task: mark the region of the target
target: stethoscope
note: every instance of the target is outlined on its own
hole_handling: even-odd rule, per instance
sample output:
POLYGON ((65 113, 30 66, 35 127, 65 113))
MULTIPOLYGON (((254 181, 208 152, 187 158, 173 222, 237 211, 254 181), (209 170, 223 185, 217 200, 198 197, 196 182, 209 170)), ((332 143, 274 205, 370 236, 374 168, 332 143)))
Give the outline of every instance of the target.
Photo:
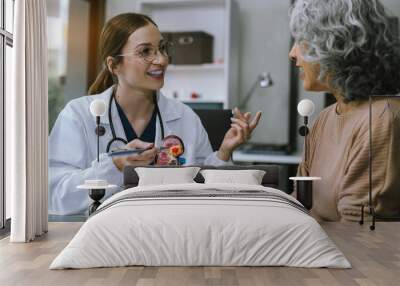
MULTIPOLYGON (((110 98, 108 109, 108 115, 110 127, 112 135, 113 138, 109 141, 106 148, 106 152, 109 153, 112 144, 118 141, 125 143, 123 144, 128 144, 127 140, 124 139, 120 137, 117 137, 116 134, 113 123, 112 118, 112 103, 114 99, 115 101, 115 89, 114 89, 110 98)), ((156 112, 159 119, 161 131, 161 139, 163 140, 165 136, 164 131, 164 127, 162 117, 159 108, 157 100, 157 95, 158 94, 154 93, 153 98, 153 100, 155 107, 156 112)))

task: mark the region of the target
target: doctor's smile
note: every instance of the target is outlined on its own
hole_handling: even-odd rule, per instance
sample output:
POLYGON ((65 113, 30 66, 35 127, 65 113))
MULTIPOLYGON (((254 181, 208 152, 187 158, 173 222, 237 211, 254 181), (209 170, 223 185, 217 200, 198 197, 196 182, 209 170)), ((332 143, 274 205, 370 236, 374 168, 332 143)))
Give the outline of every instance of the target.
POLYGON ((164 70, 153 70, 155 71, 151 71, 147 73, 150 77, 156 80, 163 80, 164 78, 164 70))

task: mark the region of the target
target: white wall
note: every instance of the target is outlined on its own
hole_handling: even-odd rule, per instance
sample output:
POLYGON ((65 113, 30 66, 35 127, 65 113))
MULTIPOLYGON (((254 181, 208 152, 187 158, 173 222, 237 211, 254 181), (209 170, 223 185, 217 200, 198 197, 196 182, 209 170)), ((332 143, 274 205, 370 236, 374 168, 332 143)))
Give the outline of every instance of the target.
POLYGON ((253 135, 252 142, 262 143, 265 142, 275 144, 284 144, 288 142, 289 112, 287 107, 289 103, 289 62, 288 55, 290 48, 290 38, 288 20, 288 12, 290 1, 274 0, 263 1, 257 0, 239 0, 240 33, 241 41, 240 49, 241 53, 239 78, 240 76, 240 94, 244 96, 259 73, 263 71, 270 71, 274 81, 274 85, 270 88, 264 89, 258 88, 248 104, 248 110, 255 112, 258 110, 263 110, 263 118, 253 135))
MULTIPOLYGON (((240 30, 240 70, 239 74, 240 80, 240 94, 244 96, 257 75, 262 71, 270 71, 276 84, 272 88, 264 89, 258 89, 248 104, 248 111, 262 110, 264 115, 259 127, 255 132, 251 142, 280 144, 288 141, 289 63, 288 65, 289 42, 290 36, 289 32, 288 17, 289 0, 236 0, 239 6, 240 30)), ((138 0, 108 0, 106 7, 106 20, 117 14, 132 11, 137 7, 138 0)), ((303 91, 302 82, 299 82, 299 100, 306 98, 312 99, 316 106, 316 111, 311 120, 312 121, 324 107, 324 97, 322 93, 312 93, 303 91)), ((383 2, 395 16, 400 16, 400 0, 384 0, 383 2)), ((300 137, 298 146, 302 147, 302 141, 300 137)))

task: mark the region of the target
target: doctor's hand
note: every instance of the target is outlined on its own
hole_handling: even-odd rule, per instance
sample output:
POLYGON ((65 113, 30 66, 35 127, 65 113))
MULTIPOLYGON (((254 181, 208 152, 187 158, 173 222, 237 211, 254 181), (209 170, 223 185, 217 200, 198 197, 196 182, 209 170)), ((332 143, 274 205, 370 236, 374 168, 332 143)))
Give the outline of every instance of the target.
POLYGON ((154 147, 154 143, 150 143, 142 141, 138 139, 134 139, 126 145, 127 148, 132 149, 149 149, 139 154, 117 157, 113 157, 113 162, 118 169, 122 171, 124 167, 130 165, 139 166, 148 165, 154 162, 157 152, 158 154, 158 149, 154 147))
POLYGON ((232 153, 236 148, 245 143, 251 138, 251 134, 258 124, 261 117, 261 111, 258 111, 255 116, 251 120, 251 113, 247 112, 243 114, 241 112, 238 108, 233 108, 233 116, 231 119, 231 128, 227 132, 221 145, 217 155, 221 160, 228 161, 232 154, 232 153))

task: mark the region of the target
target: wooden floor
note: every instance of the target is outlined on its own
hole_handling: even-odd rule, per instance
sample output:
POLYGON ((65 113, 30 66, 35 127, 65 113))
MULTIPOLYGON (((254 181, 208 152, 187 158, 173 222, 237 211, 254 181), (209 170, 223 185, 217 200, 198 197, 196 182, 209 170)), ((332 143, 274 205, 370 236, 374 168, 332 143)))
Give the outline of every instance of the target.
POLYGON ((311 269, 280 267, 131 267, 76 270, 48 270, 49 264, 68 242, 83 223, 50 223, 48 234, 34 242, 27 244, 10 244, 7 238, 0 241, 0 286, 35 285, 66 285, 70 286, 81 285, 134 285, 141 286, 164 285, 168 286, 191 285, 225 285, 229 286, 240 285, 252 286, 271 285, 367 285, 380 285, 385 286, 400 285, 400 222, 382 222, 377 224, 377 228, 373 233, 368 229, 368 225, 329 223, 322 224, 324 228, 350 261, 354 268, 348 270, 326 269, 311 269))

